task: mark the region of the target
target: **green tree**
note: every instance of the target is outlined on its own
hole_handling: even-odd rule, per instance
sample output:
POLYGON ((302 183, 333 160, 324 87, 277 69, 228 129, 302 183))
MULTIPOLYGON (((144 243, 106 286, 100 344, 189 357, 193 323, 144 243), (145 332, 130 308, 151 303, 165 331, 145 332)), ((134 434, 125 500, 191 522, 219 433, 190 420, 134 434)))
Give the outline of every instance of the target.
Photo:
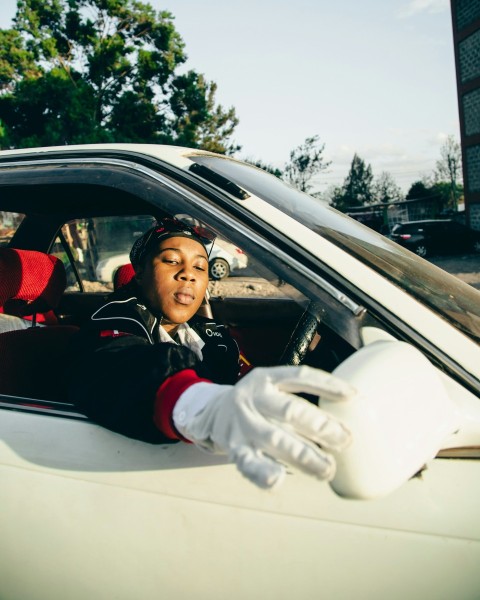
POLYGON ((319 144, 319 136, 315 135, 306 139, 304 143, 291 151, 289 161, 285 167, 285 177, 292 185, 301 191, 308 192, 313 188, 311 181, 313 177, 322 171, 326 170, 331 163, 330 161, 326 161, 323 155, 325 144, 319 144))
POLYGON ((406 200, 413 200, 418 199, 431 198, 432 194, 431 186, 427 186, 425 182, 420 180, 413 183, 410 187, 408 191, 406 196, 406 200))
POLYGON ((436 163, 436 169, 434 176, 436 183, 447 182, 450 189, 447 205, 452 210, 457 211, 458 205, 458 199, 461 194, 459 187, 459 182, 461 179, 462 168, 461 149, 459 143, 455 140, 454 136, 450 135, 446 139, 440 151, 441 157, 436 163))
POLYGON ((340 211, 344 212, 347 207, 343 202, 344 198, 344 194, 342 186, 331 186, 327 192, 326 196, 329 204, 340 211))
POLYGON ((356 153, 353 158, 349 172, 341 188, 337 188, 332 195, 331 200, 331 205, 345 213, 348 208, 360 207, 374 202, 373 185, 373 176, 371 166, 366 164, 356 153))
POLYGON ((230 154, 239 148, 230 140, 238 121, 233 108, 226 110, 215 103, 216 85, 194 71, 178 74, 178 69, 186 60, 184 43, 174 26, 172 14, 163 10, 156 12, 150 4, 135 0, 17 0, 17 11, 12 30, 0 30, 0 141, 3 147, 99 142, 103 141, 163 143, 185 145, 230 154))
POLYGON ((441 181, 434 183, 431 188, 432 196, 437 199, 438 213, 446 215, 458 212, 458 201, 462 199, 463 195, 463 185, 457 183, 455 186, 455 205, 452 201, 452 187, 451 182, 441 181))
MULTIPOLYGON (((450 191, 449 185, 444 183, 432 183, 430 179, 426 178, 427 179, 417 181, 412 184, 406 195, 406 200, 417 200, 430 201, 429 204, 433 211, 432 216, 437 216, 441 214, 443 209, 447 205, 450 191)), ((422 203, 427 206, 426 202, 422 203)))
POLYGON ((403 199, 403 194, 400 187, 399 187, 390 173, 383 171, 373 184, 373 197, 375 202, 386 204, 399 201, 403 199))

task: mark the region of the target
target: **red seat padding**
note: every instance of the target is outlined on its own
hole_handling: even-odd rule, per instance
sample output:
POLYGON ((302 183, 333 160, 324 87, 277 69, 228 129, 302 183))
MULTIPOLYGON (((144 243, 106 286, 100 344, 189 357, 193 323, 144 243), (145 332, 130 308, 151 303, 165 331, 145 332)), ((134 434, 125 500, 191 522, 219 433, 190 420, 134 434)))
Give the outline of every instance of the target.
POLYGON ((66 286, 66 278, 65 269, 62 261, 54 256, 40 252, 10 248, 0 248, 0 305, 5 313, 20 317, 24 317, 36 313, 45 313, 57 307, 59 303, 66 286))
POLYGON ((129 263, 119 267, 115 273, 113 282, 114 286, 114 291, 121 287, 125 285, 131 281, 135 274, 134 268, 131 263, 129 263))
MULTIPOLYGON (((67 401, 67 388, 66 375, 68 367, 68 347, 70 338, 79 328, 72 326, 59 326, 53 325, 49 327, 37 327, 0 333, 0 393, 10 395, 37 399, 67 401)), ((50 313, 56 322, 56 317, 52 311, 58 306, 66 286, 66 274, 62 261, 54 256, 40 252, 10 248, 0 248, 0 306, 4 313, 24 318, 34 315, 38 316, 38 321, 45 320, 50 313)))

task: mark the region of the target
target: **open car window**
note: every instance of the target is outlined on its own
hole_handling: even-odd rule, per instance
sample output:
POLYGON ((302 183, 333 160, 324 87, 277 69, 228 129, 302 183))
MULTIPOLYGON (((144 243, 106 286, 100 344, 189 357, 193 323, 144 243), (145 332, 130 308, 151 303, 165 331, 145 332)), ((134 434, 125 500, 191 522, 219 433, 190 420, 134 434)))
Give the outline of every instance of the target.
MULTIPOLYGON (((174 215, 190 225, 212 228, 217 237, 210 251, 210 263, 215 259, 231 261, 238 253, 243 265, 232 269, 228 277, 220 280, 210 277, 208 291, 214 318, 228 326, 242 348, 246 348, 247 359, 256 366, 276 364, 283 359, 284 352, 291 338, 300 335, 296 328, 301 317, 317 328, 317 335, 312 338, 305 362, 318 367, 332 369, 360 343, 359 329, 351 312, 302 277, 298 277, 274 255, 252 240, 208 220, 202 221, 187 213, 174 215)), ((118 268, 129 262, 129 252, 134 241, 155 222, 155 216, 142 214, 125 216, 113 215, 70 220, 61 227, 50 251, 63 260, 67 274, 67 295, 85 293, 103 296, 114 290, 113 279, 118 268)))

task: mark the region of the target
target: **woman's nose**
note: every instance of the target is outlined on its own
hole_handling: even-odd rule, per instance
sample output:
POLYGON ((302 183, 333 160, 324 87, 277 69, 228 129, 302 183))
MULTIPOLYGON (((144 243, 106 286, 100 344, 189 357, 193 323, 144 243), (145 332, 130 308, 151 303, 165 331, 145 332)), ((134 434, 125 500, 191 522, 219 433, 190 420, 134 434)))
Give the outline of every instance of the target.
POLYGON ((195 272, 193 268, 187 265, 183 267, 179 273, 179 278, 183 280, 192 281, 196 280, 195 279, 195 272))

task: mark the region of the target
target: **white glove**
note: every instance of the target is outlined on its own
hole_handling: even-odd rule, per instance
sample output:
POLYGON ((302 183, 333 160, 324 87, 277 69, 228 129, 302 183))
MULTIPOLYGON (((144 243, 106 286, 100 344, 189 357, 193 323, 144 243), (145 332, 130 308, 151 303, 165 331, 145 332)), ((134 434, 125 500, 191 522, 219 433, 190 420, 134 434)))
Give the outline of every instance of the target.
POLYGON ((183 436, 205 450, 226 455, 237 467, 243 475, 261 488, 271 488, 280 483, 287 471, 281 461, 299 469, 322 480, 331 480, 335 473, 335 461, 332 455, 318 447, 339 451, 350 443, 350 433, 341 423, 311 403, 292 394, 304 392, 330 400, 347 400, 357 392, 348 383, 323 371, 304 366, 298 367, 283 366, 270 368, 255 368, 234 386, 219 385, 202 382, 193 385, 181 395, 173 411, 174 425, 183 436))

